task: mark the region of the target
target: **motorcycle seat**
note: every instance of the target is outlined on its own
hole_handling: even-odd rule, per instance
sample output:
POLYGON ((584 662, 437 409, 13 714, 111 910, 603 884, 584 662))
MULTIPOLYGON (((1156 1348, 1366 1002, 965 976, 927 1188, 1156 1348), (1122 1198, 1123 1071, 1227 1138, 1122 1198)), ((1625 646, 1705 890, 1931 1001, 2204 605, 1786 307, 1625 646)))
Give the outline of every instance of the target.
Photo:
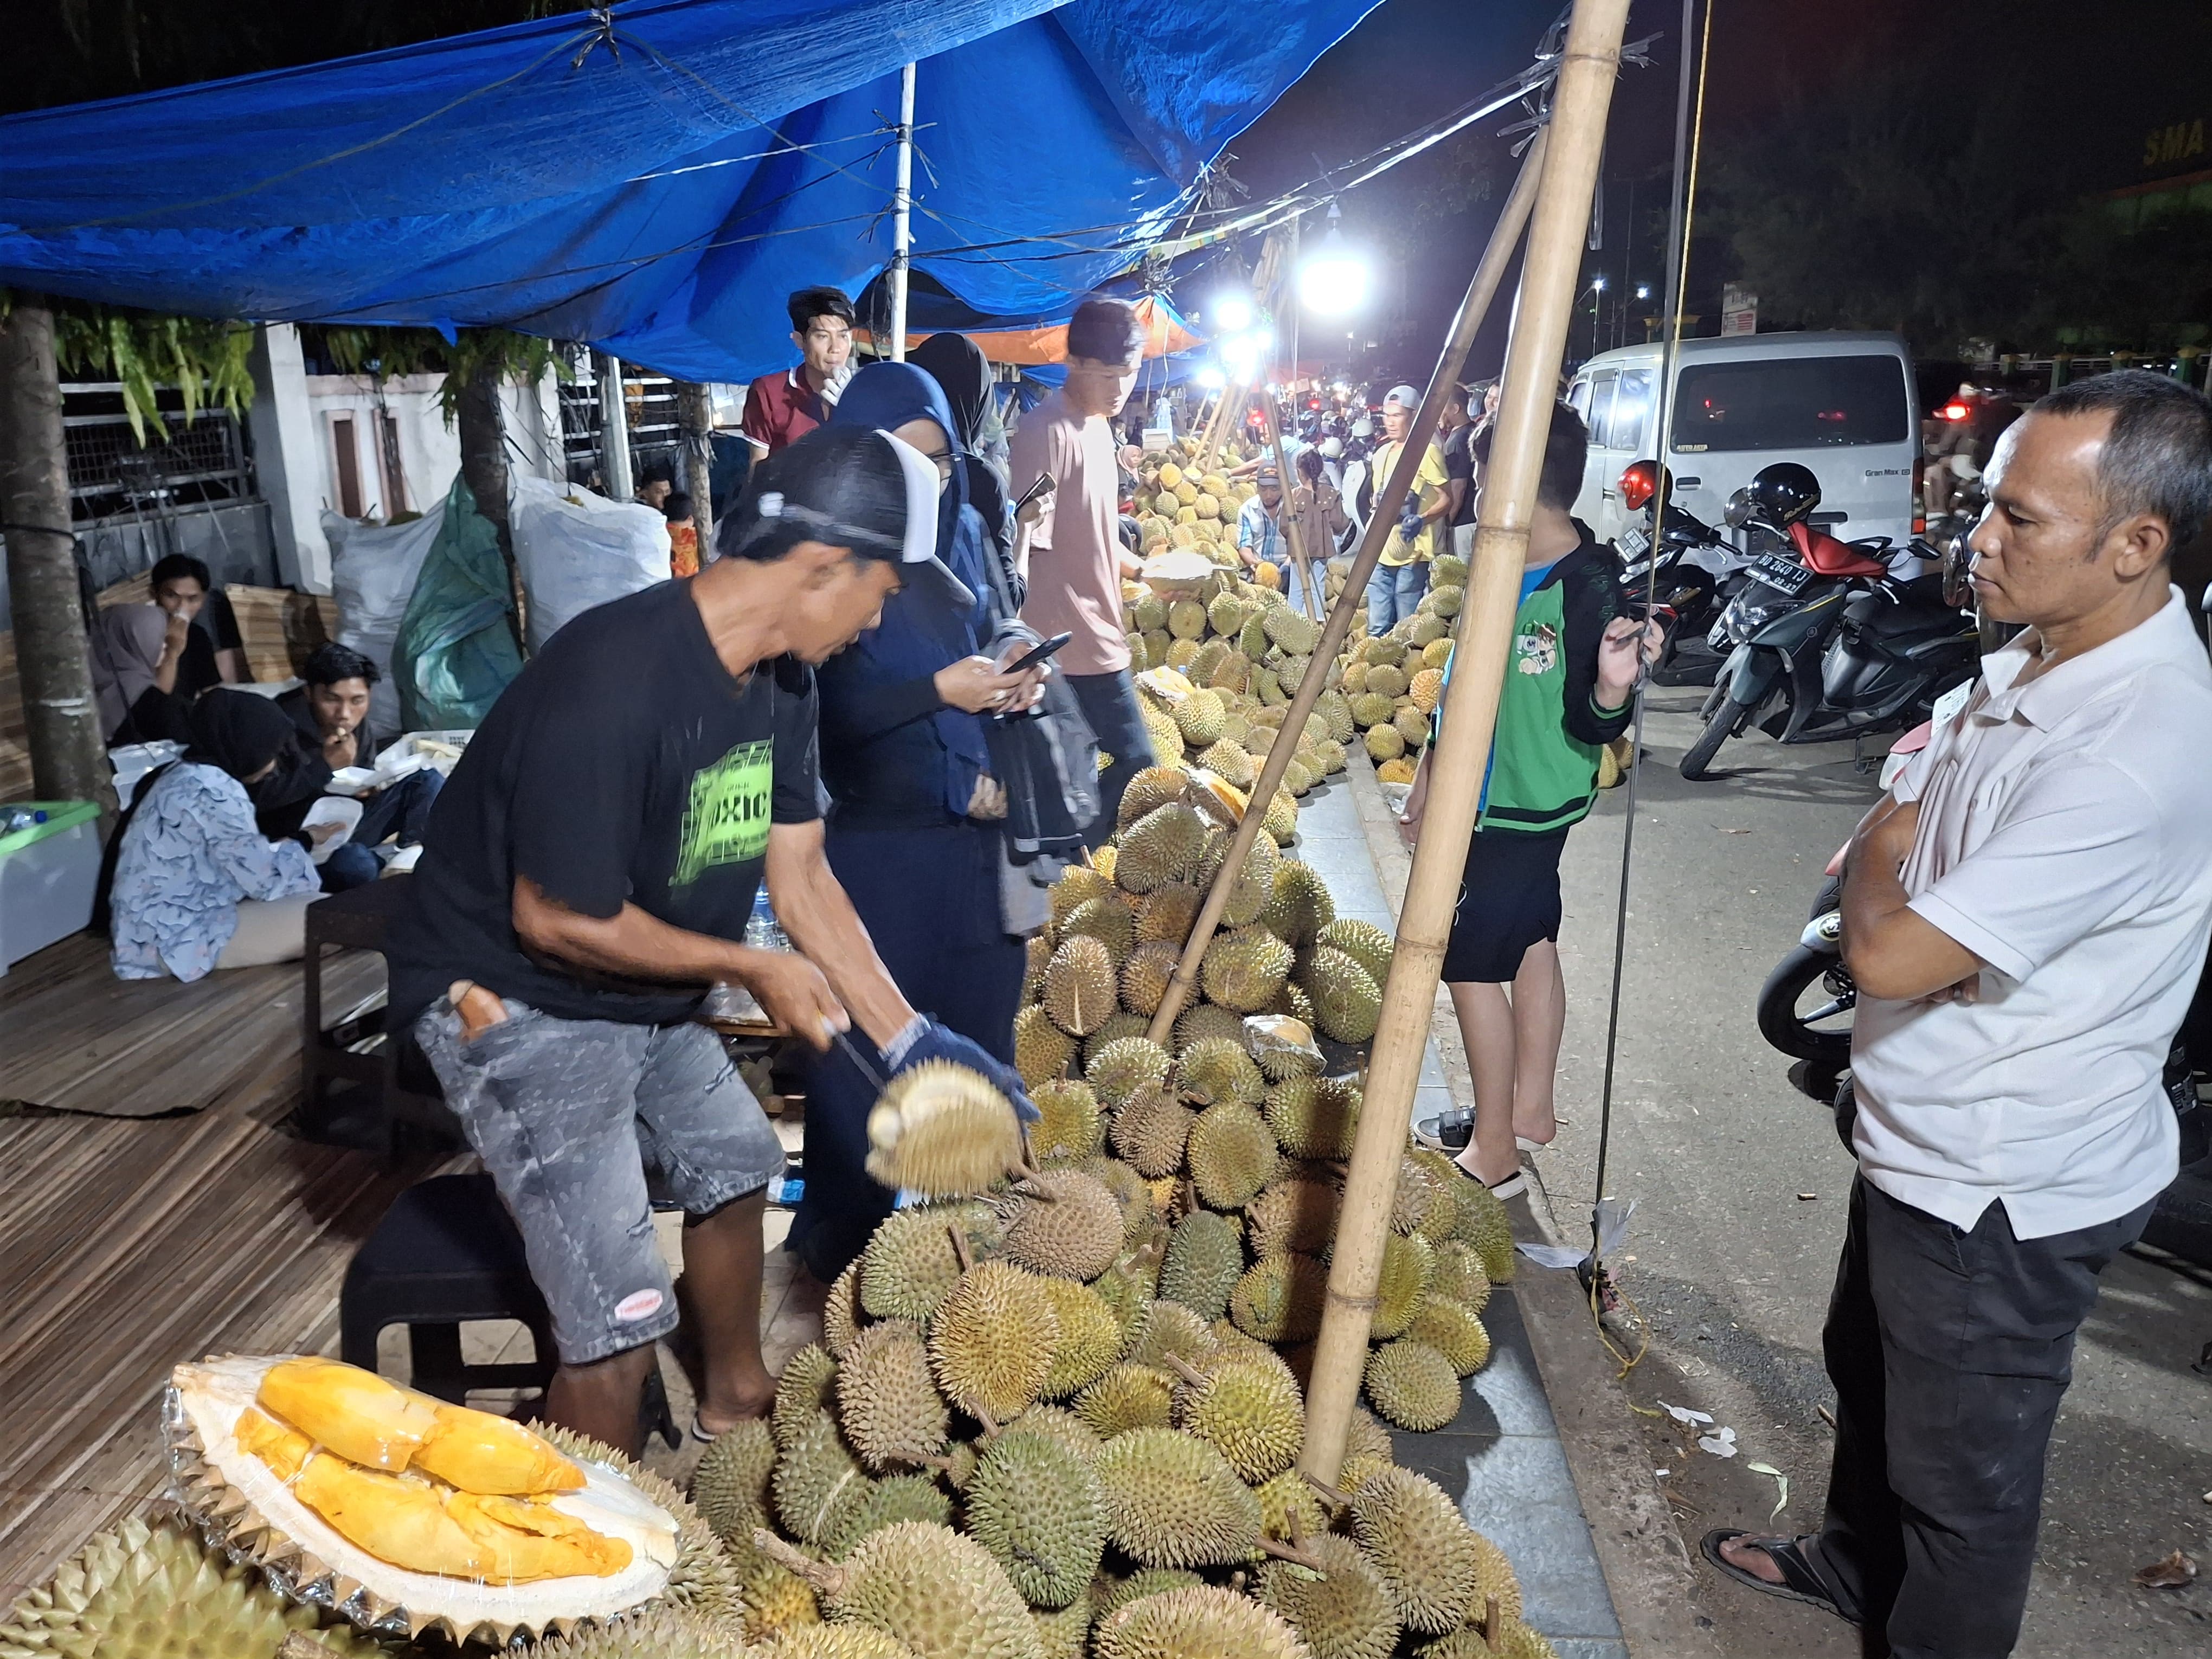
POLYGON ((1837 578, 1887 575, 1887 567, 1855 547, 1802 521, 1789 526, 1788 535, 1802 562, 1818 574, 1837 578))

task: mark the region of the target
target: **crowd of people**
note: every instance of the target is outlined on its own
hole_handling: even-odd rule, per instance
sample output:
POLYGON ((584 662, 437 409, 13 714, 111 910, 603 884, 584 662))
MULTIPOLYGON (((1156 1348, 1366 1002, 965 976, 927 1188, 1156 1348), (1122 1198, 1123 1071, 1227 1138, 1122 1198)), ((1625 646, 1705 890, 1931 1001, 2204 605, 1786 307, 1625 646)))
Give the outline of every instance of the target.
MULTIPOLYGON (((1141 568, 1122 537, 1121 413, 1134 385, 1144 337, 1127 303, 1092 299, 1070 321, 1066 380, 1004 435, 982 355, 960 335, 933 336, 908 361, 851 367, 852 307, 833 289, 805 290, 789 306, 799 366, 752 384, 744 429, 757 457, 743 496, 674 580, 594 609, 559 630, 501 696, 443 787, 426 771, 385 787, 349 825, 313 812, 335 773, 374 763, 368 659, 325 646, 295 692, 274 700, 236 690, 238 639, 202 565, 164 560, 146 604, 102 611, 93 635, 99 702, 111 738, 185 745, 142 787, 112 841, 106 895, 117 974, 180 978, 296 954, 307 902, 378 875, 387 838, 424 848, 389 947, 394 1028, 412 1033, 520 1228, 560 1350, 547 1417, 629 1447, 654 1342, 668 1338, 694 1376, 702 1439, 766 1410, 774 1393, 758 1341, 763 1205, 784 1150, 699 1010, 710 986, 739 986, 807 1049, 805 1195, 791 1243, 824 1282, 851 1262, 895 1200, 866 1174, 867 1115, 888 1079, 932 1059, 972 1066, 1030 1111, 1012 1055, 1026 952, 1059 860, 1104 842, 1130 777, 1154 760, 1132 681, 1121 584, 1141 568), (656 1198, 682 1207, 684 1276, 672 1279, 649 1220, 656 1198), (745 942, 763 890, 791 949, 745 942)), ((2178 759, 2212 718, 2212 672, 2170 566, 2212 514, 2212 403, 2160 376, 2121 372, 2063 389, 2007 425, 1972 476, 1988 498, 1970 541, 1984 613, 2020 627, 1856 833, 1843 861, 1844 957, 1861 993, 1852 1060, 1858 1174, 1826 1332, 1838 1431, 1825 1522, 1802 1537, 1719 1528, 1704 1552, 1730 1578, 1881 1628, 1897 1656, 2001 1656, 2016 1640, 2034 1549, 2042 1468, 2077 1328, 2175 1170, 2176 1131, 2161 1070, 2212 937, 2212 778, 2178 759)), ((1493 742, 1443 964, 1474 1073, 1474 1111, 1417 1127, 1499 1196, 1521 1189, 1522 1150, 1550 1142, 1563 1020, 1560 860, 1662 639, 1620 590, 1618 557, 1572 515, 1589 438, 1572 409, 1552 409, 1493 742)), ((1402 385, 1387 392, 1370 453, 1311 432, 1257 459, 1234 539, 1245 567, 1288 566, 1288 524, 1331 551, 1376 515, 1390 526, 1365 598, 1372 635, 1414 616, 1439 559, 1469 556, 1496 390, 1462 387, 1401 500, 1382 500, 1421 399, 1402 385)), ((1428 749, 1401 815, 1418 839, 1437 781, 1428 749)), ((672 479, 648 476, 640 498, 688 520, 672 479)))

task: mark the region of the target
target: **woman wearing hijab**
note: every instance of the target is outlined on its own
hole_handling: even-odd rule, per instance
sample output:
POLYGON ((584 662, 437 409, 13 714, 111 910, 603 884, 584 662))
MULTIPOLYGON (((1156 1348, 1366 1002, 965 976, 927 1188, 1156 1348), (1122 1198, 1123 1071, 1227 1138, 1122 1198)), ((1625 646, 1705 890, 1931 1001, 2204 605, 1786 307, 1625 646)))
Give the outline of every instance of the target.
POLYGON ((124 605, 101 608, 94 617, 90 640, 94 686, 105 740, 112 746, 160 740, 190 741, 186 720, 190 698, 179 693, 178 678, 191 624, 152 605, 124 605))
MULTIPOLYGON (((1033 702, 1042 675, 1001 673, 982 648, 991 637, 988 538, 980 515, 968 504, 957 422, 937 382, 911 364, 877 363, 858 372, 842 392, 830 424, 878 429, 902 441, 935 465, 938 478, 936 561, 907 568, 914 574, 885 605, 880 626, 817 669, 822 780, 830 799, 825 837, 829 860, 896 984, 910 1000, 1002 1061, 1012 1062, 1012 1030, 1026 965, 1023 939, 1006 932, 1000 910, 1004 795, 989 775, 984 718, 1033 702)), ((808 1268, 826 1283, 843 1269, 892 1206, 893 1195, 866 1174, 866 1120, 882 1087, 839 1048, 811 1060, 805 1130, 805 1191, 792 1235, 808 1268)))
POLYGON ((1011 524, 1004 461, 1005 439, 993 402, 991 370, 980 348, 963 334, 946 331, 928 337, 909 353, 909 361, 935 380, 944 393, 954 425, 954 441, 959 452, 968 503, 979 513, 996 553, 1011 569, 1011 524), (1000 457, 994 460, 988 453, 992 428, 996 428, 1000 457))
POLYGON ((270 841, 255 823, 257 805, 284 798, 297 784, 286 760, 297 753, 291 721, 272 702, 250 692, 215 690, 195 702, 190 715, 191 745, 179 760, 149 776, 116 832, 113 873, 106 900, 112 969, 118 978, 198 980, 213 969, 293 960, 303 954, 304 907, 321 893, 318 872, 299 841, 270 841))

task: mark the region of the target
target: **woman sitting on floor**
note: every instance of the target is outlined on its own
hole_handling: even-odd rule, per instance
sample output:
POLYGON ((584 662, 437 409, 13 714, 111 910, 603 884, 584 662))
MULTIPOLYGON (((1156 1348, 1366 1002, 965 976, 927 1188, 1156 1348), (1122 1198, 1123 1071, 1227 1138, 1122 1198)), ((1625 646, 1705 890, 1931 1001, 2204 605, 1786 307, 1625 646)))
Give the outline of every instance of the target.
MULTIPOLYGON (((149 775, 113 836, 113 869, 106 896, 112 969, 118 978, 197 981, 211 970, 295 960, 304 953, 304 908, 321 893, 319 878, 306 848, 296 840, 271 841, 256 826, 256 803, 283 798, 293 781, 290 764, 297 751, 292 722, 272 702, 250 692, 216 690, 199 698, 191 711, 191 744, 179 760, 149 775)), ((337 833, 335 823, 308 832, 312 837, 337 833)))

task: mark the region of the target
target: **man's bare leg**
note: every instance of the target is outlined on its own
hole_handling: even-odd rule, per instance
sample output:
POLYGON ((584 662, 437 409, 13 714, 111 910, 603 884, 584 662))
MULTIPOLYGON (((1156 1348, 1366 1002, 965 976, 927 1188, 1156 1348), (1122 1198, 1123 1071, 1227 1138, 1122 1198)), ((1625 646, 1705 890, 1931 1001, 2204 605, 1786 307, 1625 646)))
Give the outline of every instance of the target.
POLYGON ((703 1375, 698 1401, 699 1427, 710 1435, 725 1431, 743 1419, 764 1416, 775 1401, 775 1381, 765 1367, 761 1348, 760 1325, 766 1194, 764 1188, 702 1218, 688 1218, 683 1231, 684 1272, 677 1285, 684 1325, 696 1336, 703 1375))
POLYGON ((1556 944, 1540 939, 1525 952, 1512 988, 1511 1004, 1516 1060, 1512 1116, 1514 1134, 1540 1144, 1549 1144, 1557 1134, 1553 1091, 1565 1023, 1565 988, 1556 944))
POLYGON ((595 1362, 573 1366, 563 1364, 556 1371, 544 1398, 544 1419, 610 1444, 635 1458, 641 1453, 643 1440, 640 1422, 641 1391, 657 1355, 654 1345, 647 1344, 595 1362))
POLYGON ((1474 1135, 1456 1160, 1463 1170, 1492 1185, 1510 1178, 1519 1168, 1514 1127, 1516 1061, 1516 1018, 1504 984, 1467 981, 1449 985, 1470 1066, 1477 1106, 1474 1135))

